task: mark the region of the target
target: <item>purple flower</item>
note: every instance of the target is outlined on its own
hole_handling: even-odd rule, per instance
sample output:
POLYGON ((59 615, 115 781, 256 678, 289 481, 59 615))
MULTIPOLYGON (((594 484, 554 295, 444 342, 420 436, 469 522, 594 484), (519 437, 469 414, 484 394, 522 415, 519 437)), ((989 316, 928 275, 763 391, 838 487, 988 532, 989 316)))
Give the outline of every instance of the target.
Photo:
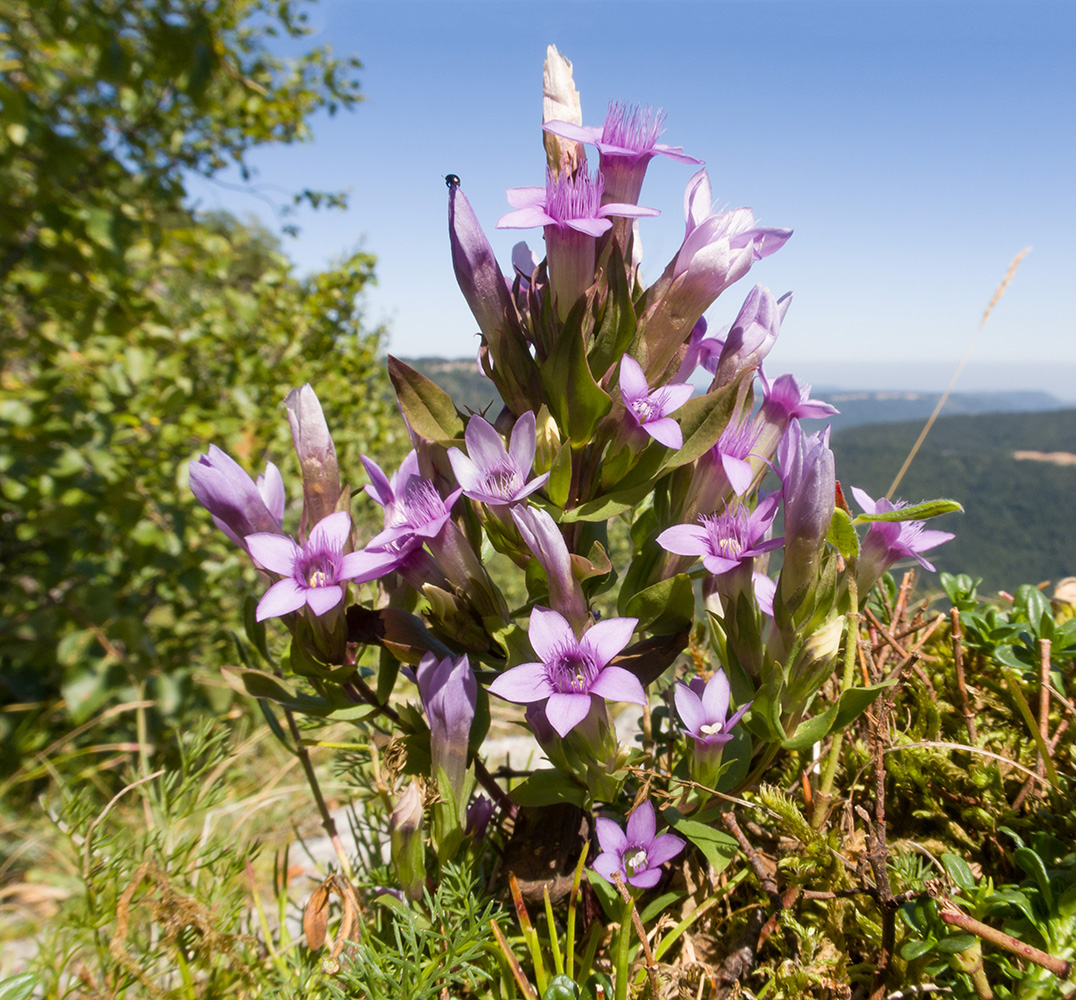
POLYGON ((758 504, 754 511, 750 511, 741 504, 735 504, 718 513, 700 516, 698 525, 682 524, 668 528, 658 536, 657 541, 666 550, 679 555, 702 557, 704 567, 711 573, 717 575, 729 573, 748 560, 779 547, 784 539, 765 539, 776 516, 779 494, 772 494, 758 504))
POLYGON ((258 532, 280 533, 285 501, 283 482, 278 468, 272 463, 267 463, 265 473, 259 476, 256 485, 240 465, 215 445, 210 445, 208 455, 201 455, 189 465, 190 487, 197 500, 211 513, 214 522, 235 544, 246 549, 245 537, 258 532))
POLYGON ((593 863, 594 870, 606 880, 615 884, 615 873, 619 872, 627 883, 638 888, 653 888, 661 878, 660 866, 680 853, 685 846, 685 840, 673 834, 656 835, 656 817, 653 805, 647 799, 628 818, 626 832, 614 821, 600 816, 596 821, 596 833, 602 850, 593 863))
POLYGON ((750 420, 737 421, 735 418, 727 424, 710 453, 712 457, 721 467, 736 496, 744 496, 755 476, 755 471, 748 459, 756 455, 755 448, 758 435, 758 427, 750 420))
POLYGON ((600 173, 592 177, 583 169, 573 176, 563 172, 557 175, 547 170, 546 187, 524 187, 507 190, 508 200, 515 210, 504 215, 498 222, 498 228, 521 228, 544 227, 550 284, 562 320, 566 317, 575 303, 594 282, 596 267, 596 239, 612 227, 610 216, 630 217, 657 216, 657 210, 624 203, 603 203, 604 181, 600 173))
POLYGON ((829 429, 807 436, 798 422, 793 421, 778 448, 778 458, 782 477, 784 498, 785 556, 780 579, 782 597, 788 601, 800 586, 813 584, 818 562, 835 506, 835 485, 834 456, 829 447, 829 429))
POLYGON ((308 383, 288 393, 285 402, 294 444, 303 474, 305 524, 317 523, 335 510, 340 494, 340 487, 337 458, 334 445, 321 406, 313 389, 308 383))
MULTIPOLYGON (((857 567, 857 582, 860 586, 860 593, 866 593, 883 573, 902 558, 913 558, 928 571, 936 571, 934 566, 920 554, 954 538, 953 533, 925 528, 925 521, 872 522, 862 545, 857 567)), ((852 492, 856 500, 867 514, 878 514, 898 510, 908 505, 902 501, 892 502, 885 498, 874 500, 861 489, 853 487, 852 492)))
POLYGON ((268 570, 284 577, 268 589, 257 606, 256 619, 260 621, 294 612, 306 605, 317 616, 326 614, 343 600, 345 581, 367 582, 389 571, 393 560, 386 554, 372 558, 366 553, 356 552, 345 555, 342 551, 350 536, 351 520, 348 512, 340 511, 325 517, 312 529, 305 544, 301 547, 288 537, 279 534, 257 533, 246 537, 251 555, 268 570))
POLYGON ((751 702, 740 708, 729 719, 730 685, 725 673, 720 667, 702 688, 701 695, 695 688, 702 685, 677 683, 674 689, 675 705, 686 732, 691 735, 697 746, 712 747, 721 747, 732 738, 731 730, 751 706, 751 702))
POLYGON ((525 704, 547 699, 545 710, 549 722, 562 738, 588 716, 592 695, 610 700, 646 704, 645 693, 637 677, 623 668, 608 664, 628 644, 638 620, 634 618, 605 619, 591 627, 578 639, 567 620, 558 612, 537 606, 531 613, 528 633, 531 644, 541 661, 515 666, 497 677, 489 687, 489 691, 508 701, 525 704))
POLYGON ((476 841, 481 842, 484 838, 486 830, 496 810, 496 805, 487 797, 480 795, 474 798, 467 807, 465 815, 466 822, 465 833, 474 836, 476 841))
POLYGON ((791 292, 777 300, 769 290, 757 284, 748 295, 727 335, 714 372, 714 388, 731 383, 744 369, 759 367, 776 341, 783 318, 791 301, 791 292))
POLYGON ((699 165, 702 161, 684 154, 682 147, 675 147, 656 141, 664 130, 665 114, 659 110, 656 114, 651 110, 611 101, 603 127, 587 127, 560 120, 549 121, 544 126, 546 131, 570 140, 596 145, 600 153, 600 168, 606 179, 607 195, 610 201, 637 203, 648 162, 656 155, 663 155, 678 162, 699 165))
POLYGON ((438 659, 434 653, 426 653, 414 671, 421 699, 430 725, 431 741, 432 775, 436 782, 439 770, 443 770, 457 798, 462 788, 466 769, 469 735, 475 715, 477 695, 477 681, 470 667, 467 655, 438 659))
POLYGON ((834 406, 823 401, 810 398, 811 385, 805 384, 801 387, 793 375, 783 374, 770 383, 761 375, 764 394, 763 418, 777 421, 782 419, 786 425, 793 419, 818 419, 840 413, 834 406))
POLYGON ((667 415, 679 408, 693 395, 693 387, 686 383, 671 383, 650 391, 642 367, 633 359, 625 354, 621 362, 620 373, 620 385, 622 398, 627 411, 638 425, 651 437, 666 447, 677 450, 682 447, 683 441, 681 427, 667 415))
POLYGON ((517 503, 545 484, 549 477, 548 472, 529 481, 536 449, 536 423, 533 411, 527 411, 514 423, 508 450, 497 432, 481 415, 472 415, 464 432, 468 455, 457 448, 450 448, 447 454, 453 470, 465 496, 493 507, 517 503))
POLYGON ((582 628, 588 616, 585 600, 579 580, 574 575, 571 557, 559 527, 548 512, 535 507, 516 506, 512 510, 512 518, 524 541, 546 572, 550 604, 574 627, 582 628))

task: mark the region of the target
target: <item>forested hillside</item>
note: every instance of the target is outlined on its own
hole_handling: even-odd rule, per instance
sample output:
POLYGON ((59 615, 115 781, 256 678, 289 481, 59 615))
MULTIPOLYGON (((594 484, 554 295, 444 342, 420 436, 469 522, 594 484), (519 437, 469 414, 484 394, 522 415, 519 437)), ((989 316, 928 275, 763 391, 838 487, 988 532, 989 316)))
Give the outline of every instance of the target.
MULTIPOLYGON (((935 526, 956 532, 956 538, 930 555, 939 570, 982 576, 984 592, 1000 589, 1011 590, 1023 582, 1053 581, 1076 573, 1076 536, 1073 532, 1076 488, 1076 409, 1046 413, 987 414, 938 418, 896 493, 910 502, 933 496, 950 496, 965 505, 965 515, 949 515, 935 526)), ((873 496, 884 495, 923 426, 918 422, 854 427, 836 433, 832 442, 838 475, 850 498, 849 486, 859 486, 873 496)))

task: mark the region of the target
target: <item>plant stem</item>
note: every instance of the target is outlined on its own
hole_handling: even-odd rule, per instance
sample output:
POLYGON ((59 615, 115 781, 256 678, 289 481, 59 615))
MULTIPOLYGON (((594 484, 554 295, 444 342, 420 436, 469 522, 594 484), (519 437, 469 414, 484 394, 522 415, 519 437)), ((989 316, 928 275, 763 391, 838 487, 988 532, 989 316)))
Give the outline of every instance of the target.
MULTIPOLYGON (((859 619, 858 594, 854 573, 848 575, 848 590, 850 609, 846 616, 846 632, 844 669, 841 688, 841 694, 853 685, 855 663, 859 637, 859 619)), ((820 829, 829 811, 836 774, 839 765, 843 739, 843 732, 837 732, 833 737, 812 816, 812 826, 816 829, 820 829)))
POLYGON ((629 898, 622 906, 619 934, 614 962, 614 968, 616 973, 615 992, 616 1000, 626 1000, 628 988, 629 976, 630 947, 632 928, 632 916, 634 909, 634 900, 629 898))
POLYGON ((324 829, 329 837, 340 864, 343 875, 350 882, 353 878, 353 872, 350 861, 340 839, 335 822, 326 804, 307 748, 300 734, 293 712, 286 705, 282 707, 295 747, 295 752, 299 759, 312 792, 324 829))

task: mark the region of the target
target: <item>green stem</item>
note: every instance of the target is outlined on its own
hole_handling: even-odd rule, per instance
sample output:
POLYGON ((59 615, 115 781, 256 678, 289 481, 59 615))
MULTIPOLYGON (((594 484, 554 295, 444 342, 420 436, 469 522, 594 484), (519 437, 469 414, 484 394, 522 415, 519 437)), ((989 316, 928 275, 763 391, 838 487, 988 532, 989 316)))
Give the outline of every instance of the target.
POLYGON ((616 972, 615 993, 616 1000, 626 1000, 629 981, 630 948, 632 928, 632 914, 634 910, 634 900, 630 899, 623 903, 621 915, 619 936, 617 944, 614 966, 616 972))
MULTIPOLYGON (((859 620, 858 595, 853 568, 848 577, 849 610, 846 617, 845 657, 841 693, 852 687, 854 680, 854 672, 859 636, 859 620)), ((812 816, 812 826, 816 829, 820 829, 829 809, 843 742, 843 732, 839 732, 834 735, 824 769, 812 816)))

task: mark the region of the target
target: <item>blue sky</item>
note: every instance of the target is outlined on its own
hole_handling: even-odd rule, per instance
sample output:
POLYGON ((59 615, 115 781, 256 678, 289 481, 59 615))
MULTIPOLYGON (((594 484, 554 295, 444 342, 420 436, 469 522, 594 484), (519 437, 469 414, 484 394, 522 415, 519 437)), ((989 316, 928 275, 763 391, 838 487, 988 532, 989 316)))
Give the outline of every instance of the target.
MULTIPOLYGON (((511 0, 323 0, 312 9, 313 42, 362 58, 364 101, 354 112, 314 121, 315 139, 305 146, 258 152, 256 187, 274 199, 302 187, 350 190, 349 210, 302 214, 301 235, 284 246, 303 269, 317 268, 356 245, 377 254, 379 283, 366 304, 371 322, 386 321, 393 354, 473 356, 475 325, 455 285, 447 245, 445 173, 456 172, 506 269, 513 243, 523 237, 540 250, 541 233, 496 232, 506 187, 542 184, 541 65, 549 42, 573 61, 586 124, 600 124, 611 99, 659 107, 668 114, 664 140, 707 162, 716 202, 728 207, 751 206, 762 223, 795 229, 790 242, 722 296, 708 314, 713 328, 730 322, 753 282, 796 296, 767 370, 793 371, 820 386, 942 388, 975 333, 981 314, 1015 253, 1033 246, 984 331, 958 388, 1042 388, 1076 400, 1076 327, 1069 301, 1076 282, 1076 2, 883 0, 530 2, 511 0)), ((692 168, 661 159, 652 162, 640 201, 663 211, 659 220, 643 220, 644 278, 654 279, 677 249, 683 231, 682 196, 692 168)), ((281 224, 263 201, 218 185, 198 184, 191 192, 200 207, 258 213, 274 229, 281 224)))

